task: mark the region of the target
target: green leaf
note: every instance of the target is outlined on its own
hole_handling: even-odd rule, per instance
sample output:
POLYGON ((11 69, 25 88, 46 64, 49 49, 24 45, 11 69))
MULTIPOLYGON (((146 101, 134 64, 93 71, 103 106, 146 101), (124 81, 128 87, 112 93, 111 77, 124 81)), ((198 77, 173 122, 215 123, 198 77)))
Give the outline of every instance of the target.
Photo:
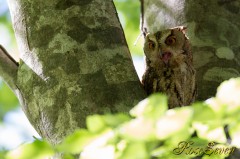
POLYGON ((229 133, 231 137, 232 140, 231 145, 236 146, 238 148, 240 148, 240 126, 239 122, 240 124, 239 120, 238 122, 233 123, 230 125, 229 126, 229 133))
POLYGON ((147 150, 145 143, 141 142, 133 142, 129 143, 122 154, 119 158, 120 159, 149 159, 150 157, 150 155, 148 151, 147 150))
POLYGON ((225 159, 226 156, 214 155, 207 156, 209 155, 205 155, 201 158, 204 159, 225 159))
POLYGON ((192 105, 194 111, 193 120, 193 124, 196 123, 200 123, 207 126, 209 130, 217 128, 221 126, 224 126, 225 123, 222 121, 224 121, 223 117, 224 117, 224 114, 222 114, 223 116, 220 116, 222 115, 216 113, 210 106, 205 103, 196 103, 192 105))
POLYGON ((61 152, 63 152, 75 154, 79 153, 83 150, 84 146, 88 145, 89 144, 94 140, 96 139, 97 135, 95 135, 91 133, 86 130, 82 129, 83 130, 79 130, 74 133, 66 138, 61 144, 57 146, 57 150, 61 152))
POLYGON ((114 115, 110 114, 104 115, 102 116, 104 121, 105 121, 106 125, 110 127, 114 128, 118 126, 123 123, 127 122, 128 121, 131 119, 129 115, 125 114, 118 113, 120 114, 112 114, 114 115))
POLYGON ((15 95, 10 89, 4 82, 0 81, 0 120, 5 114, 5 113, 16 108, 17 108, 18 104, 19 106, 18 100, 15 95))
POLYGON ((169 146, 170 147, 174 145, 174 146, 179 144, 179 142, 183 141, 187 141, 191 136, 193 132, 192 130, 191 132, 191 128, 187 127, 183 129, 178 131, 177 134, 174 134, 170 136, 165 140, 165 144, 169 146))
POLYGON ((112 145, 111 143, 115 138, 115 132, 110 129, 102 133, 97 136, 96 139, 91 142, 91 143, 84 147, 83 152, 82 150, 80 159, 88 159, 92 158, 103 159, 113 159, 115 154, 115 145, 112 145))
POLYGON ((232 78, 232 79, 225 81, 218 87, 217 91, 216 98, 220 100, 222 103, 227 105, 227 111, 231 113, 232 112, 237 111, 235 110, 240 110, 240 78, 232 78))
POLYGON ((109 127, 114 128, 125 122, 129 121, 130 119, 129 115, 125 114, 118 113, 120 114, 113 114, 115 115, 110 114, 104 115, 96 115, 88 116, 87 119, 87 127, 90 132, 94 133, 98 133, 104 130, 109 127))
POLYGON ((235 149, 232 149, 231 146, 222 144, 209 143, 209 145, 213 145, 209 147, 208 148, 205 152, 205 156, 204 154, 203 159, 224 159, 228 156, 230 155, 228 154, 232 154, 235 149))
POLYGON ((226 115, 227 105, 222 103, 220 100, 214 97, 215 98, 211 98, 205 101, 205 102, 214 112, 218 118, 221 118, 225 116, 226 115))
POLYGON ((173 147, 173 153, 176 155, 185 155, 192 158, 194 157, 203 155, 206 148, 208 144, 208 141, 201 139, 194 137, 196 138, 192 138, 188 140, 184 140, 178 143, 174 149, 173 147))
POLYGON ((176 135, 180 132, 184 130, 188 130, 189 128, 193 113, 192 108, 190 107, 185 107, 181 108, 177 108, 173 109, 167 111, 165 115, 160 118, 157 122, 156 129, 157 127, 156 132, 157 138, 161 140, 164 140, 174 135, 176 135))
POLYGON ((179 154, 175 154, 173 150, 175 150, 171 147, 169 147, 165 145, 163 145, 159 147, 152 151, 151 155, 155 157, 155 158, 158 157, 160 159, 189 159, 192 158, 184 153, 179 154))
POLYGON ((80 159, 114 159, 115 153, 115 147, 111 145, 106 145, 108 146, 94 147, 89 149, 85 149, 81 154, 80 159))
POLYGON ((157 93, 150 96, 142 101, 130 111, 130 114, 135 117, 140 117, 142 116, 148 118, 155 119, 155 120, 159 118, 165 113, 168 108, 167 103, 167 97, 165 95, 158 93, 157 93))
POLYGON ((195 147, 199 147, 203 148, 207 147, 207 146, 209 142, 208 140, 199 138, 198 137, 194 137, 190 139, 188 139, 194 143, 193 147, 194 146, 195 147))
POLYGON ((133 141, 151 141, 156 139, 155 134, 155 122, 152 120, 147 118, 143 118, 139 117, 139 118, 134 119, 127 123, 123 125, 119 128, 119 132, 122 137, 128 140, 133 141))
POLYGON ((30 144, 25 144, 21 146, 15 150, 11 151, 7 154, 6 159, 38 159, 49 158, 53 156, 54 155, 54 151, 52 147, 46 142, 44 141, 37 140, 30 144))
POLYGON ((95 133, 103 131, 106 127, 107 129, 107 126, 105 122, 105 120, 104 120, 102 115, 91 115, 93 116, 88 116, 86 120, 87 124, 87 128, 90 132, 95 133))
POLYGON ((210 129, 209 127, 210 126, 206 124, 198 123, 197 122, 193 124, 193 126, 195 129, 197 133, 198 137, 203 138, 201 139, 205 139, 209 141, 215 141, 221 143, 225 143, 227 141, 225 133, 223 127, 221 126, 214 129, 210 129))
POLYGON ((193 109, 194 111, 193 121, 198 122, 207 122, 211 121, 216 118, 216 114, 215 113, 212 109, 212 108, 207 105, 208 104, 202 103, 195 103, 191 106, 195 109, 193 109))
POLYGON ((75 159, 75 157, 73 155, 69 154, 63 154, 63 159, 75 159))

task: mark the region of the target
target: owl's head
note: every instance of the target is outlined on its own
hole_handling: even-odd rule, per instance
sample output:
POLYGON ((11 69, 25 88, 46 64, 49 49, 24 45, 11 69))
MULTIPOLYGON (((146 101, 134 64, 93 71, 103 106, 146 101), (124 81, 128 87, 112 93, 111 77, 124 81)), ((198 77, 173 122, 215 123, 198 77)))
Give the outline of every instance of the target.
POLYGON ((148 60, 153 63, 159 63, 168 64, 175 59, 181 57, 181 56, 185 56, 187 47, 189 46, 187 37, 185 36, 186 27, 179 26, 181 27, 177 27, 161 31, 159 31, 153 34, 149 33, 145 38, 144 48, 144 52, 148 60))

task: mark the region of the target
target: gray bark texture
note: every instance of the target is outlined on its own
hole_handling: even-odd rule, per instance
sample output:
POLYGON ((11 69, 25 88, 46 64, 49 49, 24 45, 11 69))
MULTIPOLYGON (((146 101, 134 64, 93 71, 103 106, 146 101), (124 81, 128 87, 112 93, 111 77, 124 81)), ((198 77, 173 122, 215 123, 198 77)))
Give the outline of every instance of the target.
POLYGON ((195 67, 197 71, 198 100, 204 100, 215 95, 217 87, 221 82, 230 78, 240 76, 240 19, 239 21, 240 13, 240 0, 141 0, 143 5, 142 12, 143 10, 142 29, 146 28, 148 32, 156 32, 156 31, 183 25, 188 27, 187 34, 192 45, 192 49, 195 67))
POLYGON ((112 0, 46 0, 42 1, 36 0, 8 0, 16 37, 21 55, 21 60, 18 69, 16 78, 17 94, 23 109, 28 118, 39 134, 53 144, 61 142, 64 137, 78 128, 85 127, 85 119, 87 115, 96 114, 122 112, 128 112, 135 104, 146 96, 143 90, 133 65, 132 61, 118 17, 112 0))

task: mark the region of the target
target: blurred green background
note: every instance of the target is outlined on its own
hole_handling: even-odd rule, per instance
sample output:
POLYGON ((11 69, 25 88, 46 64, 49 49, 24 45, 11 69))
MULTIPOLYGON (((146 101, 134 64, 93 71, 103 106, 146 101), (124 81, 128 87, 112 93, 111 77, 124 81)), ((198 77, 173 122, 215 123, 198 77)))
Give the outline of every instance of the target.
MULTIPOLYGON (((31 126, 22 111, 20 107, 17 99, 14 94, 0 78, 0 149, 11 149, 16 147, 23 142, 32 141, 34 136, 40 137, 38 135, 31 126)), ((140 10, 140 4, 139 0, 114 0, 121 23, 124 30, 127 42, 131 53, 133 57, 135 67, 140 77, 143 72, 143 53, 142 48, 143 38, 140 38, 134 46, 134 44, 140 34, 139 24, 140 10)), ((8 9, 7 0, 0 0, 0 44, 5 47, 7 51, 11 54, 15 60, 19 61, 19 55, 11 21, 10 13, 8 9)))
POLYGON ((143 41, 143 37, 139 39, 135 46, 134 44, 140 34, 140 1, 138 0, 115 0, 114 2, 116 6, 118 14, 119 17, 124 30, 126 39, 131 53, 132 53, 133 56, 143 56, 142 45, 143 41))

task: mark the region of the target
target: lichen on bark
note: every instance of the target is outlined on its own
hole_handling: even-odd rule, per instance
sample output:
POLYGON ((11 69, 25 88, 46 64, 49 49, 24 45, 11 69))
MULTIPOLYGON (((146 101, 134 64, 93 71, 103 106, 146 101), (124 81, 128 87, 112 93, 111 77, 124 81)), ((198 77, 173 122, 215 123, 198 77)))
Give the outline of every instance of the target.
POLYGON ((17 83, 21 97, 23 109, 31 122, 41 136, 54 144, 61 142, 64 137, 74 131, 75 129, 85 127, 85 116, 97 113, 107 113, 126 112, 140 100, 144 98, 145 94, 142 88, 133 65, 132 61, 121 26, 117 17, 115 8, 111 0, 107 1, 95 0, 88 1, 84 0, 79 1, 53 0, 49 1, 27 0, 9 0, 9 4, 13 21, 15 32, 21 55, 21 62, 18 70, 17 83))

